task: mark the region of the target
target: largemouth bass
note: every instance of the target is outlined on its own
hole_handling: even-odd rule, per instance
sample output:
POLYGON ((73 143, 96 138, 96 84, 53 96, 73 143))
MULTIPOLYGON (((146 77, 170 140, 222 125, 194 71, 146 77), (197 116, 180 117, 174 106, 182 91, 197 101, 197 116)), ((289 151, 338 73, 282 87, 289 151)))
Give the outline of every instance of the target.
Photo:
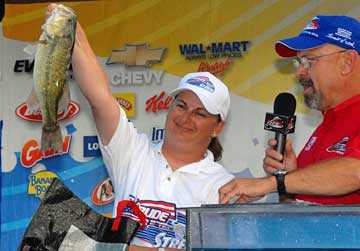
POLYGON ((41 149, 44 152, 50 149, 61 150, 63 145, 61 130, 59 126, 57 117, 58 111, 64 111, 70 102, 70 93, 67 81, 67 71, 69 68, 75 37, 75 32, 77 20, 77 16, 73 10, 60 4, 52 12, 42 27, 43 31, 39 39, 36 53, 33 73, 34 83, 33 91, 27 101, 28 108, 33 109, 40 106, 42 115, 42 126, 41 149))

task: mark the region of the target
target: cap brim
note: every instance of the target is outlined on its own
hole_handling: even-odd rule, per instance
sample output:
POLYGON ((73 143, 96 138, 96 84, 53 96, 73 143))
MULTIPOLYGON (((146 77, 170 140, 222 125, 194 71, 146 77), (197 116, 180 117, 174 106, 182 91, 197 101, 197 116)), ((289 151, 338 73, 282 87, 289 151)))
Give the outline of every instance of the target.
POLYGON ((300 35, 299 36, 281 40, 275 42, 275 49, 278 54, 283 57, 292 57, 296 56, 298 51, 301 51, 313 49, 321 46, 327 43, 311 37, 300 35))

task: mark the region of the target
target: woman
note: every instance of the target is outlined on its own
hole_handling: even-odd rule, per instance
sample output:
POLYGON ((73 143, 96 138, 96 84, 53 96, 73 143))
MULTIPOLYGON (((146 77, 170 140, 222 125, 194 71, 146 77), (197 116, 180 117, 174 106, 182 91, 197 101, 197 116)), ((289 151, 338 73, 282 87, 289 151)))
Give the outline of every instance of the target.
MULTIPOLYGON (((189 73, 182 78, 177 89, 170 93, 174 98, 166 120, 164 141, 154 146, 147 136, 138 132, 131 122, 129 122, 124 112, 112 95, 107 77, 90 46, 83 29, 77 23, 76 36, 72 59, 73 72, 83 94, 87 99, 91 107, 99 138, 102 155, 114 188, 115 198, 114 216, 116 213, 116 206, 119 201, 126 200, 133 200, 147 217, 147 227, 143 230, 139 230, 133 240, 129 250, 147 250, 146 246, 150 250, 157 250, 153 247, 159 247, 159 250, 171 250, 175 248, 185 248, 185 231, 186 225, 185 212, 177 209, 184 207, 194 207, 202 204, 219 203, 218 189, 234 177, 215 161, 222 159, 222 148, 218 140, 218 136, 224 127, 230 104, 229 92, 225 84, 208 72, 189 73)), ((48 8, 48 15, 57 5, 52 3, 48 8)), ((127 216, 133 213, 129 210, 125 210, 127 216)))

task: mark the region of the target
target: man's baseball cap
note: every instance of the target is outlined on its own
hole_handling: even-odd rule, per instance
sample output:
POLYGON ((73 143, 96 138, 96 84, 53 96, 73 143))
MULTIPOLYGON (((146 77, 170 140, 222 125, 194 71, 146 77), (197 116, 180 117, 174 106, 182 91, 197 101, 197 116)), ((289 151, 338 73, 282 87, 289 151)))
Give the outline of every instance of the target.
POLYGON ((195 93, 198 97, 206 109, 210 114, 219 115, 223 121, 226 119, 229 110, 230 104, 230 98, 228 89, 226 85, 220 80, 209 72, 197 72, 193 73, 189 73, 180 80, 178 88, 175 89, 169 94, 174 97, 181 92, 185 90, 189 90, 195 93))
POLYGON ((360 23, 354 18, 346 16, 331 16, 319 15, 314 17, 298 36, 280 40, 275 42, 275 49, 278 54, 283 57, 291 57, 296 56, 297 52, 316 48, 326 44, 331 44, 336 45, 345 49, 351 49, 356 50, 360 55, 360 23))

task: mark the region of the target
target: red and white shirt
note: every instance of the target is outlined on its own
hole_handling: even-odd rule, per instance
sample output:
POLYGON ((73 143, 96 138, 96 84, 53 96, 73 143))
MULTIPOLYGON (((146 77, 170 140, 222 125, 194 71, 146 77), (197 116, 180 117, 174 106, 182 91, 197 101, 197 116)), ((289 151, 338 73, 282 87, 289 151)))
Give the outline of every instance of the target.
MULTIPOLYGON (((311 136, 299 155, 297 159, 298 168, 305 168, 310 165, 324 160, 342 157, 347 157, 360 159, 360 94, 326 111, 322 122, 311 136)), ((299 200, 323 204, 360 204, 360 191, 357 191, 350 194, 339 196, 325 196, 303 195, 296 195, 295 198, 299 200)))

